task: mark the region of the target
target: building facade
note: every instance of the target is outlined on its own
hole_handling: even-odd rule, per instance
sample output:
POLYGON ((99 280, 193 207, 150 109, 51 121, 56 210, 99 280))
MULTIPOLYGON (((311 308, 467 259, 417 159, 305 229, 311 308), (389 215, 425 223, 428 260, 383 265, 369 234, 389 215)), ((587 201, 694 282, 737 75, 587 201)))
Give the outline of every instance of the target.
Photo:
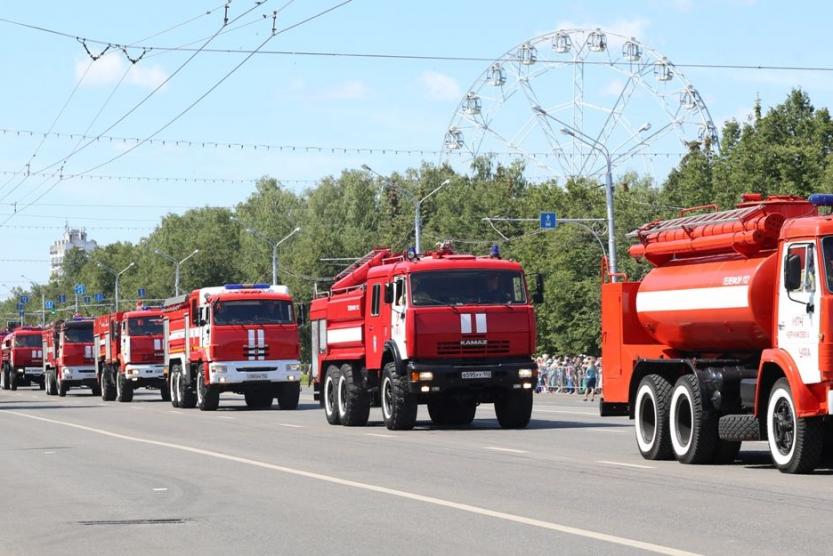
POLYGON ((77 248, 89 253, 97 248, 97 243, 93 240, 89 240, 85 229, 81 228, 71 228, 67 225, 63 234, 62 238, 55 241, 50 248, 50 255, 51 271, 53 275, 60 275, 63 271, 63 264, 66 253, 73 248, 77 248))

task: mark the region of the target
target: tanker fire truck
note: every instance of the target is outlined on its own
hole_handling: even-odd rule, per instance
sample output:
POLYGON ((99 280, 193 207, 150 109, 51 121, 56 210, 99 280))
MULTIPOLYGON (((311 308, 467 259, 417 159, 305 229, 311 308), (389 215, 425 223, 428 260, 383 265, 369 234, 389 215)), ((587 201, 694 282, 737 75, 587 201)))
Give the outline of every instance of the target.
POLYGON ((784 473, 809 473, 819 464, 833 409, 833 216, 819 216, 818 206, 833 206, 833 195, 812 195, 808 201, 799 197, 746 194, 737 209, 693 215, 645 224, 632 234, 640 241, 629 252, 654 266, 640 282, 613 282, 602 285, 602 349, 604 369, 602 415, 627 414, 635 420, 637 447, 645 459, 676 459, 684 463, 722 463, 734 461, 742 441, 767 440, 774 464, 784 473))
POLYGON ((163 341, 165 374, 173 407, 192 408, 196 406, 205 411, 217 409, 221 392, 230 391, 244 395, 247 407, 268 409, 276 396, 280 410, 296 409, 300 392, 299 334, 293 315, 292 299, 286 286, 228 284, 224 286, 197 289, 188 294, 167 300, 162 308, 164 337, 163 341))
POLYGON ((43 331, 43 355, 44 375, 46 394, 64 396, 73 387, 88 387, 93 395, 99 396, 100 392, 95 372, 93 341, 93 319, 84 317, 76 316, 71 319, 53 323, 43 331))
POLYGON ((140 305, 136 310, 108 314, 96 318, 94 326, 94 343, 96 347, 96 375, 100 386, 102 400, 109 401, 130 402, 133 398, 134 389, 143 387, 159 389, 163 400, 169 400, 170 389, 166 386, 163 374, 164 352, 162 341, 162 311, 158 308, 144 307, 140 305))
POLYGON ((433 253, 396 255, 388 249, 375 249, 339 275, 329 291, 311 302, 313 395, 319 400, 329 423, 360 427, 368 422, 370 405, 380 406, 387 429, 411 429, 415 426, 418 404, 426 404, 434 424, 458 426, 472 423, 478 403, 493 403, 500 426, 507 428, 523 428, 529 423, 532 407, 532 390, 537 378, 537 368, 532 358, 536 342, 536 324, 521 265, 501 258, 455 254, 447 243, 433 253))
POLYGON ((44 389, 43 360, 42 329, 33 327, 18 327, 0 340, 2 347, 2 368, 0 378, 2 389, 16 390, 18 386, 30 386, 36 383, 40 389, 44 389))

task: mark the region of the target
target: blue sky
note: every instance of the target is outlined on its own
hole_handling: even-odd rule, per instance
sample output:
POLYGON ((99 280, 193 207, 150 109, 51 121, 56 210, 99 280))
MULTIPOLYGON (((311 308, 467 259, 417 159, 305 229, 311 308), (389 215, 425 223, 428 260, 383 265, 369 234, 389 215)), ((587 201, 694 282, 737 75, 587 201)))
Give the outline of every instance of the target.
MULTIPOLYGON (((386 154, 284 151, 146 144, 88 175, 246 179, 268 174, 299 190, 321 177, 366 164, 383 173, 418 166, 423 158, 436 163, 439 156, 394 154, 391 150, 411 148, 437 150, 464 94, 489 64, 485 62, 391 60, 261 55, 254 57, 198 105, 157 137, 164 139, 279 145, 307 145, 387 148, 386 154)), ((273 38, 266 48, 280 50, 459 56, 495 59, 529 38, 563 28, 595 28, 630 37, 679 64, 696 63, 805 66, 831 66, 826 39, 833 10, 828 2, 771 2, 761 0, 588 2, 536 1, 501 2, 485 0, 395 2, 356 0, 335 12, 273 38)), ((7 222, 0 260, 0 283, 19 286, 22 272, 39 281, 48 278, 47 262, 10 262, 6 259, 47 259, 49 244, 58 237, 64 222, 85 227, 99 243, 137 239, 148 233, 163 214, 191 206, 236 204, 253 191, 253 183, 163 183, 100 179, 70 179, 62 182, 43 199, 7 222)), ((93 63, 75 40, 0 23, 0 65, 5 79, 0 91, 0 129, 47 131, 81 133, 87 128, 130 64, 122 54, 108 54, 93 63), (60 117, 55 118, 89 65, 89 70, 60 117)), ((136 41, 222 5, 220 0, 169 2, 150 0, 142 2, 0 2, 0 16, 80 36, 122 43, 136 41)), ((830 106, 833 93, 833 72, 680 68, 701 95, 718 127, 729 118, 745 119, 757 95, 765 107, 782 101, 794 85, 807 90, 816 106, 830 106)), ((112 136, 144 138, 169 121, 242 59, 241 55, 204 53, 197 56, 133 114, 108 133, 112 136)), ((150 53, 132 68, 90 131, 96 136, 178 68, 190 53, 150 53)), ((0 135, 0 172, 20 171, 35 152, 33 170, 65 158, 78 140, 31 137, 9 132, 0 135)), ((270 16, 213 40, 211 46, 219 48, 253 48, 271 33, 271 12, 286 0, 270 0, 239 22, 270 16)), ((15 201, 22 207, 53 181, 0 174, 0 213, 9 214, 15 201)), ((211 35, 222 23, 222 7, 147 43, 173 47, 211 35)), ((128 145, 103 139, 67 160, 64 174, 82 172, 124 152, 128 145)), ((278 15, 278 30, 336 4, 336 0, 294 0, 278 15)), ((543 83, 534 90, 542 105, 553 106, 572 100, 571 87, 543 83)), ((622 79, 605 67, 593 67, 599 102, 612 104, 615 98, 605 91, 622 79)), ((634 108, 633 123, 649 122, 657 130, 664 117, 648 104, 634 108)), ((676 159, 659 159, 650 171, 659 180, 676 159)), ((251 1, 233 0, 229 14, 233 18, 254 5, 251 1)), ((507 109, 503 114, 507 129, 523 127, 507 109)), ((546 175, 546 169, 530 168, 530 176, 546 175)), ((103 47, 87 44, 95 54, 103 47)))

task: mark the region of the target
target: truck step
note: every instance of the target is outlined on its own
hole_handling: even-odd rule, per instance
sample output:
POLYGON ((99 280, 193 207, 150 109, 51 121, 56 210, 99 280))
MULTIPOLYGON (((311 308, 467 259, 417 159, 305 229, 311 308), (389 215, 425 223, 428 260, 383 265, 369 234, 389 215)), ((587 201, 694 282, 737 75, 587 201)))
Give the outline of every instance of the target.
POLYGON ((740 414, 742 415, 727 415, 720 417, 718 431, 720 440, 735 441, 754 441, 762 439, 760 421, 753 415, 740 414))

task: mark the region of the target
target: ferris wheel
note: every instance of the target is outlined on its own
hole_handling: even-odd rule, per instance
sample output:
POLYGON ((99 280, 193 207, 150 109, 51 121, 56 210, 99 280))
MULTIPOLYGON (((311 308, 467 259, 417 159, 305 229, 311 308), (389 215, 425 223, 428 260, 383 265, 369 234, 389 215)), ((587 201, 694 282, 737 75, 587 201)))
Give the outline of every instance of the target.
POLYGON ((520 159, 546 173, 547 177, 598 176, 606 171, 608 158, 614 167, 626 166, 653 174, 656 161, 673 164, 696 143, 709 152, 719 148, 717 131, 702 96, 677 68, 664 56, 634 39, 597 29, 565 29, 535 37, 518 45, 490 64, 475 81, 457 106, 443 141, 443 160, 453 164, 466 164, 480 156, 520 159))

